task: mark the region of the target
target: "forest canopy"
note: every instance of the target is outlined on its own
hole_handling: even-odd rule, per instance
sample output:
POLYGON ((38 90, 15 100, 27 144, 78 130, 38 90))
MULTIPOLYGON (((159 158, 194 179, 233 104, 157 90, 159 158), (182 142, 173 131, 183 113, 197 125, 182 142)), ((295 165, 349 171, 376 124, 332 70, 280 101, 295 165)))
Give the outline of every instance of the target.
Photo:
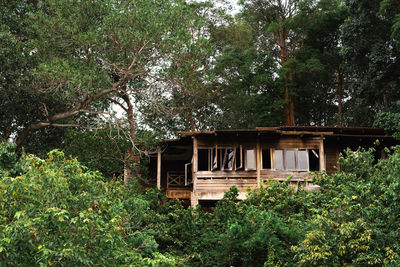
POLYGON ((0 136, 2 140, 14 140, 19 148, 23 146, 37 150, 66 146, 62 140, 70 129, 79 132, 109 128, 123 129, 124 138, 135 144, 137 130, 150 130, 160 135, 175 136, 182 130, 196 130, 238 128, 253 128, 257 126, 302 125, 381 126, 390 130, 397 129, 400 106, 399 21, 400 7, 395 0, 370 1, 328 0, 243 0, 238 2, 238 11, 232 16, 226 2, 173 0, 151 1, 138 0, 124 1, 89 1, 22 0, 0 2, 1 79, 0 84, 0 136))

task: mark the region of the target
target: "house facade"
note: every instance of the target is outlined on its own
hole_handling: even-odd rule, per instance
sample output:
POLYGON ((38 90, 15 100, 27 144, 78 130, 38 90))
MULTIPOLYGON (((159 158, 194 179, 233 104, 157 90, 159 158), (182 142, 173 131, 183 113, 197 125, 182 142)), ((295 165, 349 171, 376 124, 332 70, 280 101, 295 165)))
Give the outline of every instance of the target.
POLYGON ((377 153, 376 158, 384 156, 382 148, 396 144, 393 137, 385 134, 384 129, 353 127, 318 127, 287 126, 283 127, 260 127, 253 130, 231 130, 182 132, 180 139, 170 139, 161 144, 157 154, 150 158, 150 173, 157 182, 157 187, 165 191, 168 197, 190 200, 192 207, 203 201, 212 201, 222 199, 224 192, 235 186, 239 189, 239 199, 244 199, 248 190, 259 186, 268 179, 284 181, 291 175, 291 183, 298 184, 306 189, 312 189, 313 185, 308 181, 312 178, 310 172, 317 171, 335 172, 339 166, 336 166, 340 152, 348 148, 355 150, 362 146, 366 148, 374 146, 375 141, 379 139, 379 145, 375 145, 377 153))

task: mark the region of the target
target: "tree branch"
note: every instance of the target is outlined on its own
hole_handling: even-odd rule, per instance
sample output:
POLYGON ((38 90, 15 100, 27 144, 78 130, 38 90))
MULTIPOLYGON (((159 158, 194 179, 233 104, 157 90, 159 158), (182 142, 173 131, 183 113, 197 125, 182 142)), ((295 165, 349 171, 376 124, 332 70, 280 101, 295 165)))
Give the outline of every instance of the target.
POLYGON ((81 100, 74 108, 64 112, 61 112, 51 116, 47 116, 44 120, 38 122, 34 122, 25 127, 17 138, 16 140, 17 150, 21 148, 22 144, 27 138, 29 134, 32 130, 37 130, 49 126, 54 125, 54 123, 60 120, 68 118, 73 116, 84 111, 82 110, 93 102, 101 98, 106 95, 117 92, 118 88, 126 82, 125 80, 121 80, 112 85, 112 87, 101 91, 94 95, 90 97, 88 92, 86 91, 83 96, 81 100))

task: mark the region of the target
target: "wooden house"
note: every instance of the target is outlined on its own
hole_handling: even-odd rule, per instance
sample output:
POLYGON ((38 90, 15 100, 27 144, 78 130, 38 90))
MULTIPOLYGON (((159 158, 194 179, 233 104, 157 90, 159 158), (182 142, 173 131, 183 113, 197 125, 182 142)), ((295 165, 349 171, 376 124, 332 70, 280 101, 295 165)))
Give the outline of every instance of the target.
POLYGON ((361 147, 372 147, 377 139, 381 142, 377 147, 377 158, 383 156, 383 147, 394 145, 395 141, 392 136, 386 135, 383 129, 355 127, 319 127, 285 126, 283 127, 261 127, 251 130, 229 130, 182 132, 180 139, 170 139, 161 144, 157 154, 150 158, 150 172, 157 182, 157 187, 165 190, 167 197, 190 200, 192 207, 202 201, 219 200, 230 187, 235 186, 239 189, 239 199, 245 199, 247 190, 258 186, 267 179, 273 179, 282 181, 292 176, 291 183, 301 183, 306 189, 313 186, 309 184, 310 172, 324 170, 328 173, 335 172, 339 153, 348 148, 355 150, 361 147))

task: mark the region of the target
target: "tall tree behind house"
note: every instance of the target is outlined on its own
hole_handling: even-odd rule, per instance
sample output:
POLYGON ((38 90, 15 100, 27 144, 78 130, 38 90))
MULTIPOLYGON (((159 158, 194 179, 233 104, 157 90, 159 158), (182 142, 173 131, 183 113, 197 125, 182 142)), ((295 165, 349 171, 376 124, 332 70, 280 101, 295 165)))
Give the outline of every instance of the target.
POLYGON ((272 0, 268 1, 258 0, 245 0, 241 2, 243 9, 242 15, 250 24, 258 34, 257 43, 259 48, 268 52, 276 61, 279 76, 282 82, 280 95, 285 101, 285 123, 288 125, 295 125, 295 103, 296 93, 293 84, 294 72, 292 60, 296 52, 302 48, 304 44, 305 34, 305 27, 302 26, 307 24, 308 17, 307 10, 308 5, 312 4, 311 1, 289 0, 285 1, 281 0, 272 0))
POLYGON ((392 28, 395 22, 396 15, 400 14, 400 6, 398 2, 393 0, 373 1, 365 1, 358 0, 354 1, 344 1, 349 10, 349 15, 341 27, 341 39, 343 46, 341 52, 345 61, 345 71, 349 79, 348 81, 351 98, 348 102, 349 106, 345 118, 349 124, 366 126, 371 125, 377 113, 385 111, 390 111, 400 97, 400 52, 398 42, 392 32, 392 28))

